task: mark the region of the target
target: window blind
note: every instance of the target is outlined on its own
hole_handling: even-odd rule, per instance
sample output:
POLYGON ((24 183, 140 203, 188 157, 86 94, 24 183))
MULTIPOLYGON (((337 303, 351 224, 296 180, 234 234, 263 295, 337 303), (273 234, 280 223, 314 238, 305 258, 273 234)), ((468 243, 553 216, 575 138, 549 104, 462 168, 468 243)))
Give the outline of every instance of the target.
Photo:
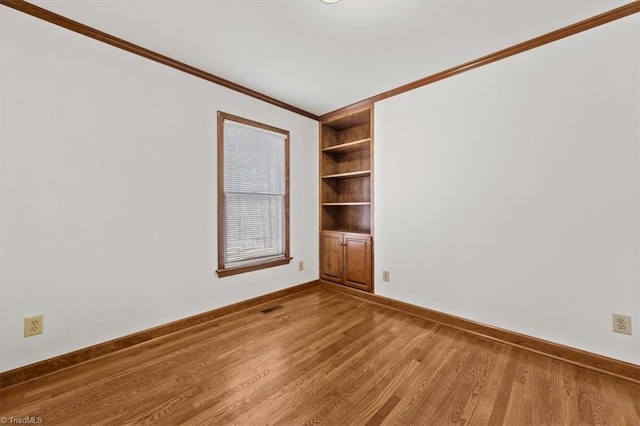
POLYGON ((285 257, 285 193, 286 189, 285 174, 285 135, 263 129, 253 127, 225 119, 224 124, 224 182, 225 246, 224 268, 232 268, 246 263, 281 258, 285 257))

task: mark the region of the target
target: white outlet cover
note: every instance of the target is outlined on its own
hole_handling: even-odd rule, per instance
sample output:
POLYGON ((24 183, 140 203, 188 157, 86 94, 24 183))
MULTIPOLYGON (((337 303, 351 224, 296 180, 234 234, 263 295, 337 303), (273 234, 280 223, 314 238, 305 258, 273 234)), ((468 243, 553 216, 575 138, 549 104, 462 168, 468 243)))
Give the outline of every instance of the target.
POLYGON ((632 334, 632 320, 630 316, 621 315, 617 314, 612 314, 612 330, 615 332, 630 335, 632 334))
POLYGON ((39 316, 29 317, 24 319, 24 337, 28 337, 44 333, 43 332, 44 324, 44 320, 43 315, 37 315, 39 316))

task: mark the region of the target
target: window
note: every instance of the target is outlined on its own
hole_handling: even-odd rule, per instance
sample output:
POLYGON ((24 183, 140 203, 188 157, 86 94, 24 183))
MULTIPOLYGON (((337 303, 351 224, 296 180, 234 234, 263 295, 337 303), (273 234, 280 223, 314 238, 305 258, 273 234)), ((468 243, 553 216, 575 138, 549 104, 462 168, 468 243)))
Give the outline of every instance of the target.
POLYGON ((221 277, 290 263, 289 242, 289 132, 270 126, 218 111, 218 274, 221 277))

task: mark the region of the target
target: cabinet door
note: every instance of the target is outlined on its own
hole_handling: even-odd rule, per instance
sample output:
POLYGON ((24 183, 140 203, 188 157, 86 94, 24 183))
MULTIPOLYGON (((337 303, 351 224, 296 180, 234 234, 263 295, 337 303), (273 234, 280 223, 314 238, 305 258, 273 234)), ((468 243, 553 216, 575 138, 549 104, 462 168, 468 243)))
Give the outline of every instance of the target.
POLYGON ((337 282, 342 282, 343 259, 343 237, 341 233, 327 232, 322 232, 320 235, 320 274, 321 278, 337 282))
POLYGON ((372 276, 371 265, 372 254, 371 249, 372 245, 370 236, 363 236, 359 235, 345 234, 344 239, 345 258, 344 269, 344 283, 348 285, 362 290, 371 291, 372 287, 371 274, 372 276))

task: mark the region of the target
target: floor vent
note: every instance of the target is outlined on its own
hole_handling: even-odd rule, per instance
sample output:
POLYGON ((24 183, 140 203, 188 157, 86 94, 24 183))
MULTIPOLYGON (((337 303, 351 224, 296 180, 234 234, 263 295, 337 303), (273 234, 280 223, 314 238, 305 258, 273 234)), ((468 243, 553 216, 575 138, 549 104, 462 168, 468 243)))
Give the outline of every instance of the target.
POLYGON ((282 306, 281 305, 277 305, 270 307, 260 311, 265 314, 266 314, 271 312, 282 308, 282 306))

